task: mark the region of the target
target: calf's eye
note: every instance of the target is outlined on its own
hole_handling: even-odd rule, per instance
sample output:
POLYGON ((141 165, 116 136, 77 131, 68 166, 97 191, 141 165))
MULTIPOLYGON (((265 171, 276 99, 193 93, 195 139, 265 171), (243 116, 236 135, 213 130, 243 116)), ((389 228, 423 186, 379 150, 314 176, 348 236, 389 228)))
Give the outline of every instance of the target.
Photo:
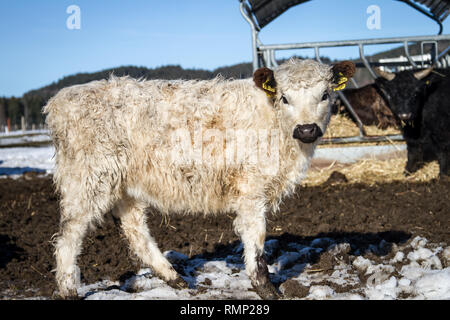
POLYGON ((281 98, 282 102, 285 104, 289 104, 287 98, 283 95, 281 98))
POLYGON ((327 92, 325 92, 322 97, 321 100, 322 101, 323 101, 327 100, 329 96, 327 92))

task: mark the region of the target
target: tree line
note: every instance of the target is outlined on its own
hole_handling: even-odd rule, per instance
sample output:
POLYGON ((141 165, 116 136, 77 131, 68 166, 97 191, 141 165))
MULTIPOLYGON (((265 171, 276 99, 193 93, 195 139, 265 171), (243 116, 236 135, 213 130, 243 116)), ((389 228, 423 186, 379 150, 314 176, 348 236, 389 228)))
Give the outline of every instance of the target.
MULTIPOLYGON (((118 76, 123 76, 128 75, 134 78, 155 79, 164 79, 168 80, 179 79, 195 79, 204 80, 213 78, 220 74, 225 78, 243 79, 252 77, 253 72, 251 63, 242 63, 218 68, 212 71, 200 69, 184 69, 178 65, 171 65, 155 68, 151 68, 132 66, 123 66, 92 73, 80 73, 68 76, 39 89, 30 91, 26 93, 21 97, 0 97, 0 131, 9 117, 11 125, 20 126, 22 116, 29 129, 32 124, 38 125, 46 122, 42 113, 42 108, 52 96, 56 94, 60 89, 73 85, 86 83, 91 81, 105 79, 109 78, 111 74, 118 76)), ((400 47, 382 52, 367 58, 370 61, 376 61, 381 58, 398 56, 402 54, 403 47, 400 47)), ((357 72, 354 77, 357 83, 362 86, 373 81, 368 71, 360 68, 357 72)), ((418 54, 420 51, 418 44, 411 46, 410 50, 411 54, 418 54)), ((324 63, 331 63, 336 62, 326 57, 320 57, 324 63)), ((284 61, 279 59, 278 64, 284 61)), ((358 59, 353 62, 360 62, 358 59)))
POLYGON ((80 73, 68 76, 41 88, 27 92, 21 97, 0 97, 0 128, 6 125, 8 118, 12 126, 21 126, 21 117, 24 117, 28 128, 33 124, 38 125, 46 122, 42 113, 42 108, 52 96, 56 94, 62 88, 78 84, 81 84, 96 80, 107 79, 113 74, 118 77, 127 75, 134 78, 155 79, 165 79, 169 80, 178 79, 184 79, 188 80, 195 79, 204 80, 213 78, 220 74, 226 78, 234 78, 238 79, 252 77, 252 65, 249 63, 242 63, 227 67, 222 67, 212 71, 199 69, 183 69, 181 66, 175 65, 164 66, 150 69, 145 67, 127 66, 123 66, 92 73, 80 73))

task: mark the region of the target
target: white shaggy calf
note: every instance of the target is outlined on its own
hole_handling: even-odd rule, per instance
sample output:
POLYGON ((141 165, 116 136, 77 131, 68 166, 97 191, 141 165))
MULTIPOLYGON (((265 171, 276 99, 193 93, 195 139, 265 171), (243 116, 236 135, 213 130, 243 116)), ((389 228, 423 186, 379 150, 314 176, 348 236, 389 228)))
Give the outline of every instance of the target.
POLYGON ((152 206, 164 213, 183 212, 211 214, 235 211, 234 229, 243 242, 246 271, 259 295, 264 298, 276 298, 278 293, 269 280, 267 267, 263 257, 267 213, 269 209, 277 210, 282 197, 291 195, 307 169, 318 139, 326 129, 330 115, 330 93, 354 74, 354 64, 343 62, 332 67, 310 60, 291 59, 273 71, 266 68, 257 69, 252 80, 168 81, 159 80, 141 81, 125 77, 93 82, 63 89, 49 101, 44 110, 56 150, 56 167, 54 180, 61 197, 61 222, 55 250, 57 266, 56 278, 61 297, 76 296, 80 276, 76 261, 82 247, 82 239, 89 227, 101 222, 103 215, 109 212, 120 218, 122 228, 133 252, 161 278, 176 287, 183 287, 185 283, 162 254, 149 232, 146 222, 145 208, 152 206))

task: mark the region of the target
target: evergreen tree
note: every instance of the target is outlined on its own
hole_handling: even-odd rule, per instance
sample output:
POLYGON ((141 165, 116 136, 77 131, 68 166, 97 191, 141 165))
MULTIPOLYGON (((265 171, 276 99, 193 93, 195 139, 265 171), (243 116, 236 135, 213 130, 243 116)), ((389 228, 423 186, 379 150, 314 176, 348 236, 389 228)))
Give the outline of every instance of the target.
POLYGON ((2 97, 0 99, 0 127, 5 126, 6 124, 6 98, 2 97))

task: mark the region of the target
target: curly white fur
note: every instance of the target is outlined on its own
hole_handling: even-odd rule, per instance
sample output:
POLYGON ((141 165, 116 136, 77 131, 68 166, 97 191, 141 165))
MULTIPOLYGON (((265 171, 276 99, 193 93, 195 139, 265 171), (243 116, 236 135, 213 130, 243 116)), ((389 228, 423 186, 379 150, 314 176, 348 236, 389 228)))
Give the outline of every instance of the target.
POLYGON ((92 222, 101 222, 103 215, 113 209, 113 213, 120 218, 124 232, 137 256, 165 280, 174 280, 178 275, 159 250, 146 225, 145 208, 151 205, 166 214, 174 212, 200 212, 204 214, 234 211, 238 214, 233 226, 244 242, 246 270, 253 282, 257 268, 256 257, 263 252, 265 233, 265 215, 269 208, 277 210, 282 197, 292 194, 306 171, 316 144, 304 144, 292 138, 293 129, 299 124, 316 123, 324 132, 330 117, 328 102, 321 102, 322 93, 330 90, 332 74, 330 67, 313 61, 292 59, 274 71, 278 86, 274 104, 251 80, 226 80, 219 78, 208 81, 171 81, 157 80, 145 81, 124 77, 92 82, 63 89, 49 101, 44 110, 56 149, 56 167, 54 180, 61 197, 61 227, 56 243, 57 279, 61 296, 75 295, 80 275, 75 261, 81 250, 82 239, 92 222), (226 146, 241 148, 235 142, 240 140, 227 140, 226 130, 234 134, 256 132, 276 132, 277 168, 270 175, 262 170, 264 164, 260 162, 230 160, 237 152, 226 146), (189 133, 192 144, 200 131, 200 145, 214 161, 195 162, 192 153, 184 154, 183 162, 173 158, 174 136, 181 129, 189 133), (216 147, 210 145, 214 139, 201 137, 212 128, 221 141, 216 147), (289 104, 280 102, 281 94, 288 96, 289 104), (220 162, 221 156, 229 157, 220 162))

